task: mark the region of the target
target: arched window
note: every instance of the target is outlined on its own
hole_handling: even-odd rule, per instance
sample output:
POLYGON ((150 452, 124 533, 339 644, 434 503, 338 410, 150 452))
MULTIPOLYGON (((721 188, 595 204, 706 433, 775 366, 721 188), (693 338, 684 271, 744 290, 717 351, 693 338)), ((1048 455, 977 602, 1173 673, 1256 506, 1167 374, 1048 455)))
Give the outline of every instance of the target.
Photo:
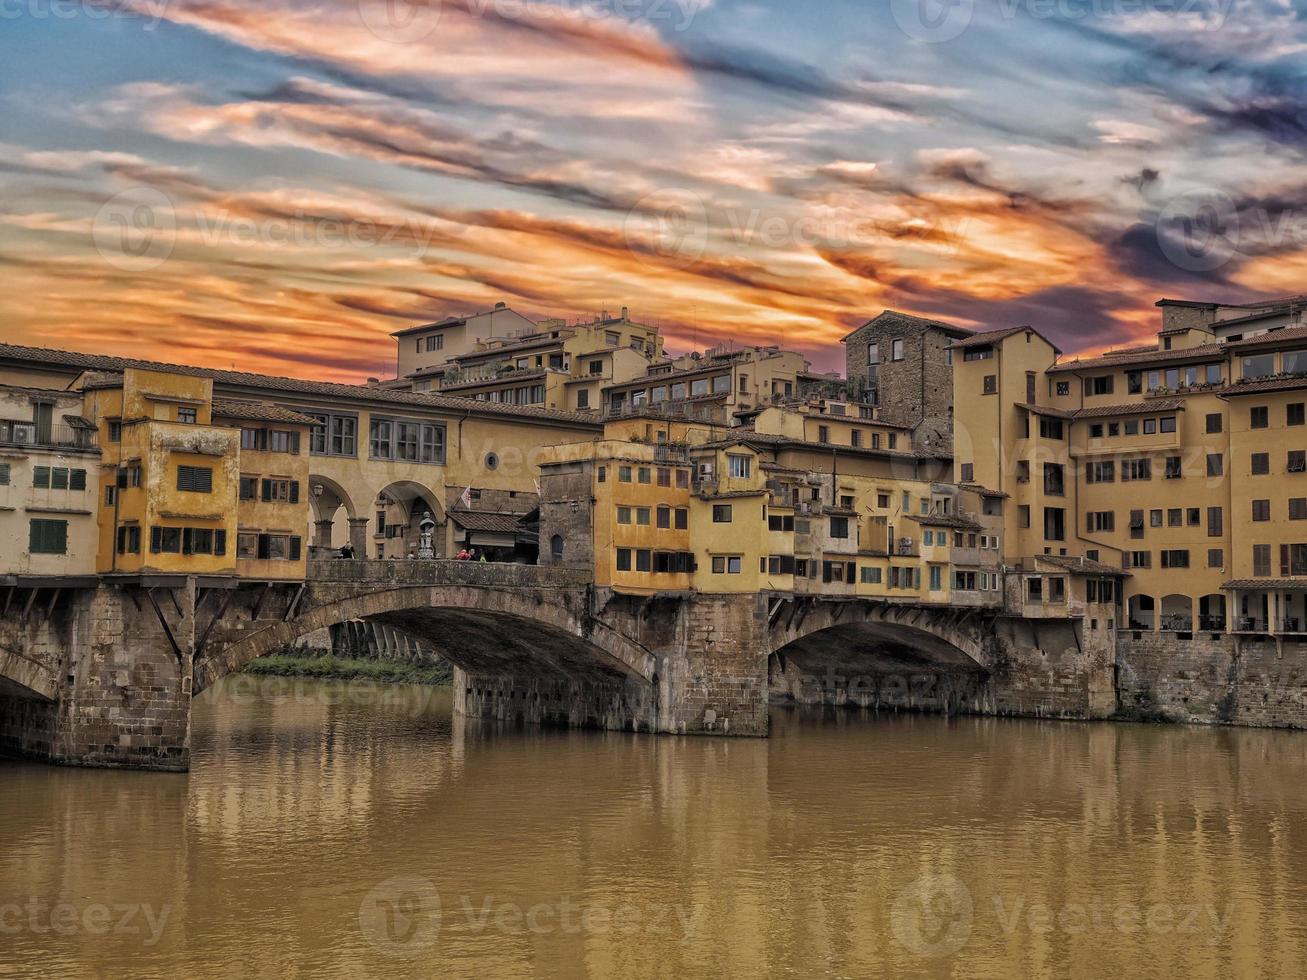
POLYGON ((552 556, 555 561, 562 559, 564 552, 564 540, 561 535, 555 534, 551 539, 551 552, 552 556))

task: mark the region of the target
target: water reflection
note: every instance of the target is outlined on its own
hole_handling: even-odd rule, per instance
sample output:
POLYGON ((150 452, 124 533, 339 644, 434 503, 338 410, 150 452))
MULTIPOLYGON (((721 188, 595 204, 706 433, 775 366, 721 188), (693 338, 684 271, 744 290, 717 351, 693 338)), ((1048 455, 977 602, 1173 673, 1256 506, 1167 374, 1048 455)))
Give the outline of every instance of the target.
POLYGON ((196 705, 193 771, 187 776, 57 769, 0 763, 1 975, 118 975, 667 976, 1297 976, 1304 972, 1306 734, 1274 732, 881 716, 839 711, 775 710, 770 741, 497 730, 451 724, 447 692, 241 677, 208 692, 196 705))

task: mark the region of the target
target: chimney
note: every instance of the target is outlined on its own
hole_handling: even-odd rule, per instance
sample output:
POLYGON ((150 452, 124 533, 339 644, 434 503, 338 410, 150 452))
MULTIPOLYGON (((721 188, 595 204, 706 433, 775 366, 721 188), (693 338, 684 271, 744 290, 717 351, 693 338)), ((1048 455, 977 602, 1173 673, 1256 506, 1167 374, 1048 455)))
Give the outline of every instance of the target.
POLYGON ((501 301, 495 303, 494 308, 496 310, 500 310, 507 309, 507 305, 506 302, 501 301))
POLYGON ((624 321, 629 321, 629 308, 624 305, 621 309, 621 319, 624 321))
POLYGON ((601 313, 601 320, 605 322, 610 319, 608 310, 604 309, 601 313))

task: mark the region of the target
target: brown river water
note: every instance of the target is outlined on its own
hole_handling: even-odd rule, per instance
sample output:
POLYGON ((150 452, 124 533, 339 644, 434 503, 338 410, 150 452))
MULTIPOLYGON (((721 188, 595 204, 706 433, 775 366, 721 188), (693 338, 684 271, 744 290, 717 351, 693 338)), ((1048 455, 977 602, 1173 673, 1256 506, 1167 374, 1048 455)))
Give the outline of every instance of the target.
POLYGON ((185 977, 935 977, 1304 977, 1307 970, 1307 733, 774 710, 770 740, 731 740, 488 728, 454 721, 445 690, 234 676, 196 702, 193 769, 186 775, 63 769, 0 761, 0 976, 185 977))

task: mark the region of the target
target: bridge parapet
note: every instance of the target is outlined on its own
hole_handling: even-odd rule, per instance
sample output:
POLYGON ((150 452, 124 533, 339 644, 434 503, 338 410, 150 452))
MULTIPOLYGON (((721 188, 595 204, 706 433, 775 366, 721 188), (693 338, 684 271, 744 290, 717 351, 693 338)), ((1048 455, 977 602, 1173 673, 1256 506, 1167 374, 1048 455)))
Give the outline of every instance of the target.
POLYGON ((560 589, 584 588, 592 583, 593 577, 589 570, 581 568, 451 560, 329 560, 310 560, 306 580, 307 584, 377 586, 390 584, 396 587, 439 585, 521 589, 545 588, 560 589))

